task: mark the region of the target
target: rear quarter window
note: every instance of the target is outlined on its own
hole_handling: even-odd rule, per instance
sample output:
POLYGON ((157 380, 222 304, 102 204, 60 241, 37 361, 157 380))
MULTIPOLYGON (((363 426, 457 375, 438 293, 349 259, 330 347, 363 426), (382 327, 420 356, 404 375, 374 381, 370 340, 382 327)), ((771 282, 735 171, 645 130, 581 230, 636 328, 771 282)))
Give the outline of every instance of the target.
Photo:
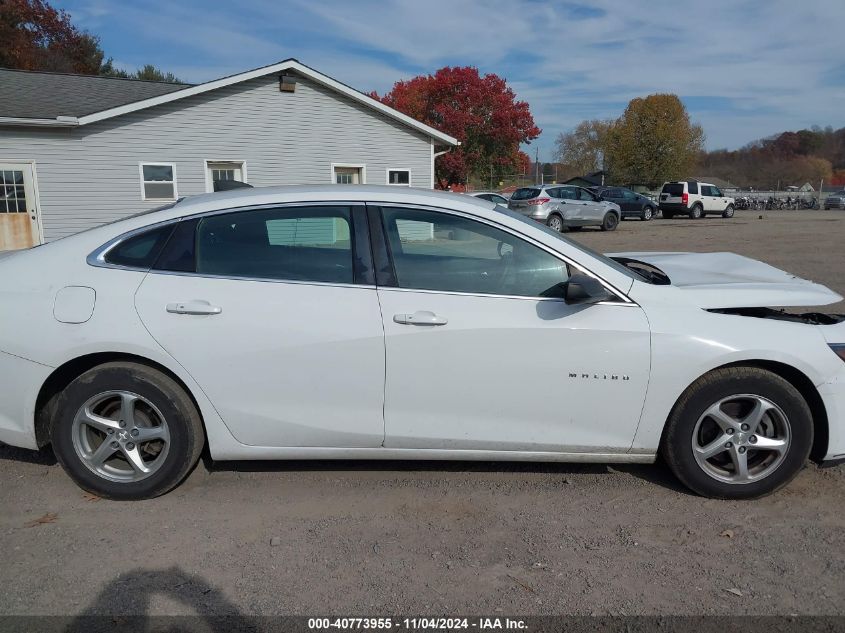
POLYGON ((539 196, 540 190, 536 188, 522 188, 515 191, 511 199, 514 200, 526 200, 534 198, 539 196))
POLYGON ((143 269, 150 269, 156 261, 172 232, 174 228, 173 223, 152 229, 123 240, 107 252, 104 258, 105 262, 112 265, 143 269))

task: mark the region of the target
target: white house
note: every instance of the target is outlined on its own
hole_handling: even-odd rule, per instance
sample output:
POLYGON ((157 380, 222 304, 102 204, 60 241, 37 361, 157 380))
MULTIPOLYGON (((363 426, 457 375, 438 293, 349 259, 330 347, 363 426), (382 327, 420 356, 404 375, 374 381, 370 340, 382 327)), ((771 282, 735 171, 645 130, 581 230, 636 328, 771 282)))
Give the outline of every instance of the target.
POLYGON ((0 69, 0 250, 25 247, 48 241, 172 201, 182 196, 212 191, 214 180, 241 180, 257 186, 289 184, 362 183, 433 188, 435 155, 458 145, 456 139, 399 112, 293 59, 272 65, 197 85, 171 84, 122 79, 0 69))

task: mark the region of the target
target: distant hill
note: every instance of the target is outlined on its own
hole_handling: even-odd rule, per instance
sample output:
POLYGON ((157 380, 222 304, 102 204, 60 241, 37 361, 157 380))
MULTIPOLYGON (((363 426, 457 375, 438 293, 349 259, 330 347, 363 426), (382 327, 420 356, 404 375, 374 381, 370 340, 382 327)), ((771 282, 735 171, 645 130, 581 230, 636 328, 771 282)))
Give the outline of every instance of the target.
POLYGON ((790 184, 799 186, 808 181, 816 187, 823 178, 826 184, 845 185, 845 127, 835 130, 829 126, 825 128, 816 127, 798 131, 789 131, 753 142, 736 151, 720 150, 703 153, 700 162, 700 172, 733 182, 742 187, 752 187, 760 189, 774 188, 779 182, 781 190, 790 184))

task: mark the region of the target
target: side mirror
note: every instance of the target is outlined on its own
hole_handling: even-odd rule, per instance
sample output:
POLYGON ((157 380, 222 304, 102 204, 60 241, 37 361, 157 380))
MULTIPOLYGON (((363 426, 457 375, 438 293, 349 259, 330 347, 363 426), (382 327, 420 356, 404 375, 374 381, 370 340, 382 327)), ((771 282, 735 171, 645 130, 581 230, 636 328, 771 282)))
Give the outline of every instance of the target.
POLYGON ((592 304, 613 299, 613 295, 597 280, 590 276, 580 272, 576 272, 570 276, 566 285, 565 300, 568 304, 592 304))

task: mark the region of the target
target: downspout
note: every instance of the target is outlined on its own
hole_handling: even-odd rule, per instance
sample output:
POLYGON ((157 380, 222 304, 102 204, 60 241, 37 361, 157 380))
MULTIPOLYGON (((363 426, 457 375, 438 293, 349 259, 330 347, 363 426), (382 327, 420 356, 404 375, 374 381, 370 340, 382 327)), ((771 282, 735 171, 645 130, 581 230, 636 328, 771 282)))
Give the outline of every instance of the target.
MULTIPOLYGON (((432 152, 431 170, 432 184, 432 189, 434 189, 435 177, 435 159, 439 156, 443 155, 451 151, 452 147, 447 149, 439 152, 432 152)), ((432 142, 432 149, 434 148, 434 144, 432 142)))

